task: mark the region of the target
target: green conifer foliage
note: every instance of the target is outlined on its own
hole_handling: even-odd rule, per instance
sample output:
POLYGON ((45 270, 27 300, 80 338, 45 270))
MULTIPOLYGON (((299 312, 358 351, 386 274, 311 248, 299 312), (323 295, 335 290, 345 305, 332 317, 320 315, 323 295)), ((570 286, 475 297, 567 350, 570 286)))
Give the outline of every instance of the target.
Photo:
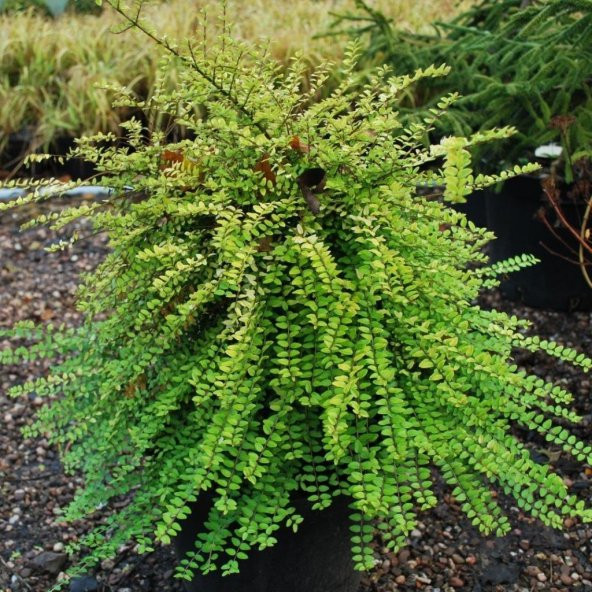
MULTIPOLYGON (((460 202, 471 189, 534 169, 526 166, 494 177, 472 176, 469 153, 475 144, 508 136, 511 130, 484 132, 470 138, 450 138, 426 151, 420 140, 455 98, 445 98, 421 124, 403 127, 395 107, 403 91, 419 79, 447 75, 447 68, 428 68, 410 77, 393 77, 380 68, 360 93, 355 90, 356 47, 346 55, 341 85, 326 99, 315 102, 329 69, 318 70, 311 91, 301 92, 302 63, 297 59, 286 74, 261 51, 234 42, 223 28, 216 45, 172 46, 115 1, 130 26, 140 27, 168 49, 183 73, 178 89, 158 94, 147 108, 172 114, 194 137, 171 145, 161 133, 148 134, 138 122, 127 123, 127 145, 118 147, 105 135, 80 140, 78 154, 95 162, 103 183, 114 189, 108 198, 33 221, 59 227, 83 215, 108 235, 112 252, 82 284, 77 301, 86 321, 77 329, 36 327, 26 322, 2 333, 14 339, 14 348, 1 352, 0 361, 11 364, 42 357, 59 357, 48 376, 12 389, 15 396, 34 392, 50 401, 27 434, 47 433, 62 450, 66 470, 83 472, 85 482, 64 514, 71 521, 123 500, 128 502, 79 543, 92 549, 79 570, 113 554, 124 541, 135 540, 143 551, 172 540, 193 503, 209 491, 215 502, 193 551, 179 565, 178 576, 188 578, 196 571, 234 573, 249 553, 273 545, 278 527, 297 528, 302 519, 291 504, 295 495, 305 495, 314 509, 326 509, 339 494, 350 497, 352 552, 358 569, 370 569, 375 562, 369 544, 377 522, 389 549, 400 548, 415 525, 419 511, 436 505, 432 468, 437 469, 470 519, 484 533, 504 534, 510 526, 491 491, 495 487, 515 497, 517 505, 545 523, 559 528, 565 515, 592 521, 592 514, 547 467, 533 463, 526 447, 510 433, 513 423, 535 430, 585 463, 591 461, 592 450, 560 424, 579 419, 567 408, 571 394, 515 367, 511 354, 516 346, 546 353, 589 370, 592 361, 570 349, 524 335, 525 323, 499 312, 483 310, 473 302, 482 289, 496 283, 495 275, 534 262, 528 257, 490 268, 481 249, 492 237, 440 202, 416 196, 418 185, 446 185, 445 199, 460 202)), ((47 199, 52 191, 42 184, 22 202, 47 199)))
POLYGON ((480 0, 449 22, 435 22, 427 33, 411 33, 400 29, 364 0, 356 0, 359 12, 337 16, 333 27, 346 26, 346 31, 357 39, 365 33, 368 40, 364 53, 365 63, 378 61, 392 65, 396 73, 404 74, 429 65, 446 63, 452 67, 451 75, 444 79, 426 80, 406 97, 407 116, 416 120, 419 106, 431 107, 443 93, 454 91, 463 95, 456 105, 439 123, 440 132, 463 135, 501 125, 514 125, 518 131, 510 149, 489 145, 483 152, 494 164, 500 161, 513 162, 520 158, 531 158, 535 148, 549 142, 561 142, 569 160, 574 161, 592 155, 592 98, 590 83, 592 76, 592 0, 480 0))

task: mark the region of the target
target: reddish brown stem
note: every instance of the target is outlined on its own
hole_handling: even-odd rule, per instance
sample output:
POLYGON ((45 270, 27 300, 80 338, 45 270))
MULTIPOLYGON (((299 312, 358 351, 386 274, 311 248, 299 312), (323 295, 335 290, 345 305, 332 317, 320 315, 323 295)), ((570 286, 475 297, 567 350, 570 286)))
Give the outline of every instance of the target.
POLYGON ((592 255, 592 247, 588 244, 586 240, 581 238, 580 232, 573 227, 567 220, 558 202, 557 195, 557 191, 553 183, 545 183, 544 190, 550 202, 558 217, 568 232, 570 232, 583 247, 585 249, 592 255))

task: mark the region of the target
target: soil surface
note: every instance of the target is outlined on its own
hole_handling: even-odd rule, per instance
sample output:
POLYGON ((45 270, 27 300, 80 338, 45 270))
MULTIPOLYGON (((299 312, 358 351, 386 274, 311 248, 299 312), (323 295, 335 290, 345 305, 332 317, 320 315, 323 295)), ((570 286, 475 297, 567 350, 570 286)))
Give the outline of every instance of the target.
MULTIPOLYGON (((440 485, 440 499, 446 500, 433 510, 423 514, 416 530, 411 533, 408 547, 396 555, 384 552, 376 541, 377 569, 364 577, 362 592, 420 591, 431 592, 592 591, 592 526, 566 519, 564 532, 556 532, 523 515, 508 498, 501 501, 513 521, 514 530, 503 539, 483 538, 467 521, 445 487, 440 485)), ((68 525, 59 522, 58 508, 66 506, 80 480, 63 474, 56 452, 43 438, 25 442, 20 432, 43 403, 38 397, 30 400, 10 400, 5 393, 10 386, 38 375, 46 370, 41 364, 0 368, 0 592, 45 592, 72 562, 64 553, 64 546, 85 531, 95 519, 68 525)), ((74 299, 78 276, 93 269, 108 250, 103 236, 91 236, 72 250, 50 255, 41 249, 59 238, 48 229, 35 229, 20 233, 17 227, 33 215, 59 207, 55 204, 0 214, 0 327, 7 327, 19 319, 77 323, 74 299)), ((181 592, 182 586, 172 578, 175 557, 169 548, 159 548, 152 554, 139 557, 131 546, 122 548, 116 560, 104 562, 97 571, 71 586, 72 591, 133 592, 181 592)), ((484 306, 494 306, 531 320, 537 333, 575 347, 592 354, 591 314, 542 312, 501 300, 496 293, 483 297, 484 306)), ((575 408, 585 419, 574 431, 585 440, 592 440, 592 400, 589 376, 541 355, 519 354, 516 361, 531 372, 564 385, 576 395, 575 408)), ((550 463, 583 499, 592 500, 592 471, 523 432, 538 462, 550 463)), ((77 223, 80 235, 92 234, 86 223, 77 223)))

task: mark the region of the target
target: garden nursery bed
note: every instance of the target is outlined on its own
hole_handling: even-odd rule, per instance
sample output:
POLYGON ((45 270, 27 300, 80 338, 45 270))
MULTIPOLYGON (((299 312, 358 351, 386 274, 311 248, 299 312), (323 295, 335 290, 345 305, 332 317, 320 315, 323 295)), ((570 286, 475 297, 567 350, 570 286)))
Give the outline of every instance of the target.
MULTIPOLYGON (((513 531, 503 538, 484 538, 472 527, 444 487, 440 485, 442 503, 422 516, 418 528, 411 533, 408 546, 397 554, 383 553, 379 539, 376 544, 377 569, 364 577, 362 591, 384 592, 402 590, 489 592, 498 591, 551 591, 592 590, 592 527, 567 518, 564 532, 555 531, 522 514, 509 499, 500 500, 513 521, 513 531)), ((43 592, 71 565, 64 547, 83 533, 91 523, 60 524, 59 509, 67 504, 80 481, 63 473, 57 453, 43 438, 26 442, 20 432, 43 403, 42 399, 10 400, 5 393, 10 386, 43 373, 43 364, 4 368, 0 377, 0 484, 0 591, 43 592)), ((0 215, 0 327, 7 327, 22 319, 56 323, 76 324, 80 318, 73 305, 78 276, 93 269, 108 250, 104 236, 94 235, 85 222, 78 223, 80 235, 89 235, 76 248, 51 255, 42 250, 58 238, 46 229, 38 228, 22 233, 17 228, 34 214, 60 206, 55 202, 0 215)), ((72 584, 70 590, 101 590, 106 592, 181 591, 183 586, 173 578, 174 558, 171 548, 161 547, 149 555, 138 556, 132 546, 124 547, 115 560, 104 561, 96 572, 72 584)), ((484 297, 484 304, 530 319, 539 335, 592 353, 591 313, 560 313, 535 310, 502 300, 495 292, 484 297)), ((592 401, 589 376, 540 354, 520 353, 516 361, 532 373, 562 385, 575 394, 574 408, 585 418, 573 433, 588 441, 592 430, 592 401)), ((550 463, 582 498, 592 498, 592 472, 529 434, 521 432, 537 462, 550 463)))

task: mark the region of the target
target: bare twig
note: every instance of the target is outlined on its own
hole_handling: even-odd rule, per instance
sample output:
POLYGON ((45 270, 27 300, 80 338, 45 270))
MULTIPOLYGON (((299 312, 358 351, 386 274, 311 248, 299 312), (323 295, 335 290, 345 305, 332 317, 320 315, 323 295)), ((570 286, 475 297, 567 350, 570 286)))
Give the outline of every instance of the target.
MULTIPOLYGON (((546 216, 544 212, 538 214, 538 218, 546 227, 549 232, 553 235, 555 239, 559 242, 569 251, 575 255, 577 255, 577 251, 559 234, 549 221, 546 216)), ((557 254, 549 248, 543 245, 550 252, 557 254)), ((572 261, 576 264, 577 264, 577 261, 572 261)))
POLYGON ((581 272, 588 286, 592 288, 592 281, 588 273, 584 256, 584 244, 587 243, 587 239, 586 235, 588 228, 588 223, 592 207, 592 196, 588 200, 580 231, 579 261, 581 272))
POLYGON ((580 245, 592 255, 592 248, 585 239, 583 241, 579 229, 574 228, 566 218, 564 213, 559 204, 558 196, 558 192, 552 179, 548 179, 544 185, 544 191, 561 222, 567 231, 574 236, 580 245))

